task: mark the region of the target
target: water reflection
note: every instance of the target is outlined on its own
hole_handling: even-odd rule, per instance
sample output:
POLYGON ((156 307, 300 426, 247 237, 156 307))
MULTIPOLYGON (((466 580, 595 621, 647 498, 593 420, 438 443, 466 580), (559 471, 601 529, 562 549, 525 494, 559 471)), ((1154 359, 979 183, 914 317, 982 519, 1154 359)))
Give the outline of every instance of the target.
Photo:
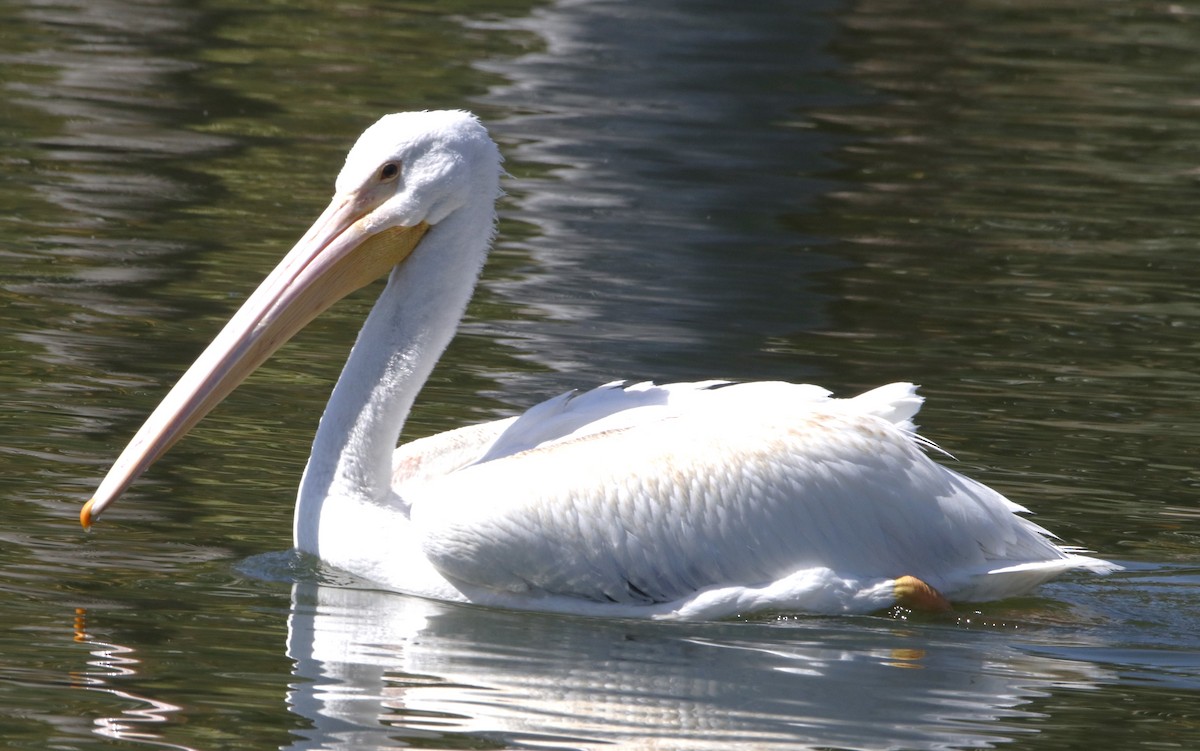
POLYGON ((616 743, 623 748, 704 748, 849 747, 866 749, 984 747, 1029 731, 1018 722, 1031 716, 1022 706, 1052 690, 1091 688, 1111 676, 1094 664, 1020 652, 997 634, 909 630, 901 626, 816 620, 784 624, 703 624, 669 625, 531 615, 444 604, 375 591, 301 583, 294 587, 287 648, 297 680, 287 698, 292 710, 312 723, 292 749, 389 749, 434 739, 545 747, 597 748, 616 743))
POLYGON ((167 702, 118 688, 114 681, 137 676, 140 662, 133 648, 118 643, 100 640, 88 632, 86 608, 77 608, 74 625, 75 641, 87 645, 92 658, 87 662, 89 668, 71 673, 72 685, 86 690, 108 694, 129 705, 116 716, 95 718, 93 722, 92 732, 104 738, 158 748, 176 749, 180 751, 197 751, 191 747, 168 742, 154 729, 167 727, 172 715, 181 711, 181 707, 167 702))
POLYGON ((831 139, 805 126, 799 112, 817 102, 832 103, 852 96, 826 76, 833 63, 823 50, 833 28, 820 3, 774 4, 703 2, 631 3, 609 2, 555 2, 502 25, 507 30, 535 33, 545 44, 527 54, 480 64, 505 79, 479 102, 504 114, 488 123, 504 148, 513 177, 503 219, 537 230, 523 237, 506 232, 483 284, 525 315, 496 332, 528 361, 552 372, 522 372, 500 387, 515 403, 528 403, 529 394, 547 394, 615 378, 693 379, 704 376, 801 377, 766 358, 754 359, 754 340, 820 319, 823 300, 808 293, 810 272, 835 264, 830 257, 795 251, 808 237, 780 235, 778 216, 809 206, 828 185, 813 176, 824 166, 831 139), (496 274, 515 258, 527 259, 518 278, 496 274), (698 374, 696 362, 711 363, 698 374), (753 87, 732 83, 753 79, 753 87))

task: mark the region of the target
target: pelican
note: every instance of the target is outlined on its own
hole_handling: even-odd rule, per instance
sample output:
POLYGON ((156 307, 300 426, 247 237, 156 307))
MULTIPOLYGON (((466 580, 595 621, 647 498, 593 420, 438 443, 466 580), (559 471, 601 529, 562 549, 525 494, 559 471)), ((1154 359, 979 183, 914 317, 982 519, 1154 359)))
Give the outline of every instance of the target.
POLYGON ((294 522, 294 547, 387 589, 437 599, 570 613, 661 618, 716 618, 761 612, 866 613, 900 605, 941 609, 953 601, 980 601, 1015 596, 1072 569, 1107 572, 1118 567, 1058 543, 1050 532, 1019 515, 1027 509, 932 460, 912 421, 922 402, 911 383, 893 383, 845 400, 820 387, 777 382, 614 383, 546 400, 517 417, 461 428, 396 447, 406 415, 464 314, 493 238, 502 158, 482 123, 467 111, 388 114, 364 132, 347 156, 330 204, 150 415, 80 513, 88 528, 129 485, 280 346, 336 300, 386 274, 389 278, 358 336, 322 417, 298 491, 294 522))

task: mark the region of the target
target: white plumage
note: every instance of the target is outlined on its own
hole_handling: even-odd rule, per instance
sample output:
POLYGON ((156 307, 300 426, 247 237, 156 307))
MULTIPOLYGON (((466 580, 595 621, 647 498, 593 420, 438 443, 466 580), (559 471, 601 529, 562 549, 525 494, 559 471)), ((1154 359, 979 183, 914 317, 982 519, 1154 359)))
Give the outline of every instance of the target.
POLYGON ((782 383, 613 384, 544 401, 519 417, 456 430, 394 448, 411 403, 458 324, 490 244, 500 169, 499 152, 475 117, 458 111, 389 115, 366 131, 347 158, 333 203, 148 419, 81 514, 86 526, 146 468, 286 339, 339 297, 390 268, 389 282, 367 320, 322 418, 296 504, 296 547, 389 588, 429 597, 568 612, 663 617, 719 617, 760 611, 869 612, 911 599, 913 582, 956 600, 986 600, 1020 594, 1070 569, 1111 570, 1113 565, 1060 546, 1003 496, 932 461, 911 422, 922 401, 911 384, 893 383, 851 399, 834 399, 820 387, 782 383))

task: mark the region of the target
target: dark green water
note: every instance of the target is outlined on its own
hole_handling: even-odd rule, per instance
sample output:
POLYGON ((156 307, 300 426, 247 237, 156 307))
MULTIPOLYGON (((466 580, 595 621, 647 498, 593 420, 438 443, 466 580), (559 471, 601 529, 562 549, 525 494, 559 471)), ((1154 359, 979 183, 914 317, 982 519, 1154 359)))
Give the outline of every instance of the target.
POLYGON ((1188 748, 1200 745, 1200 252, 1200 7, 1160 3, 842 2, 280 3, 0 1, 0 493, 0 746, 16 749, 764 748, 1188 748), (452 606, 357 589, 289 554, 292 499, 318 415, 372 294, 347 299, 286 349, 148 474, 90 535, 77 528, 78 507, 164 391, 324 205, 346 149, 364 127, 386 111, 468 107, 485 118, 509 159, 500 238, 466 322, 408 423, 413 436, 510 413, 566 389, 615 379, 778 378, 819 383, 845 394, 900 378, 924 384, 923 431, 957 455, 960 469, 1003 490, 1066 539, 1126 564, 1118 576, 1061 580, 1022 600, 989 604, 958 619, 814 618, 671 625, 566 618, 452 606))

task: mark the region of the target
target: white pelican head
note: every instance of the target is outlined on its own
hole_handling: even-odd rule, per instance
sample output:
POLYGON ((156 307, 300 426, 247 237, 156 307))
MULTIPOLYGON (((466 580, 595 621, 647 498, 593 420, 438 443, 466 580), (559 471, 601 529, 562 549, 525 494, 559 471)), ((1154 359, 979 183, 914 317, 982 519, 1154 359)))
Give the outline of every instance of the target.
POLYGON ((333 303, 401 265, 428 245, 428 252, 440 251, 444 245, 423 240, 454 216, 470 214, 472 227, 483 227, 483 236, 462 245, 469 258, 444 261, 443 267, 471 266, 471 282, 487 249, 502 158, 483 125, 471 114, 460 110, 388 114, 365 131, 350 152, 337 179, 334 198, 313 225, 257 289, 161 403, 127 447, 81 512, 81 521, 86 528, 142 473, 280 346, 333 303))

